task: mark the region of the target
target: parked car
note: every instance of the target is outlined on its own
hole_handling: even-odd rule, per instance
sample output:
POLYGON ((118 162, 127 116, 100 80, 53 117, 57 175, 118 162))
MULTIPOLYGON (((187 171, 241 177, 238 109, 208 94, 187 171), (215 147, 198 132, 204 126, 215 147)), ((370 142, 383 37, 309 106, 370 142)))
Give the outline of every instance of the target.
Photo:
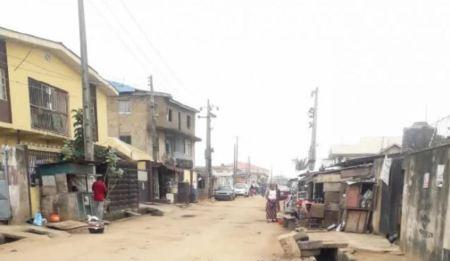
POLYGON ((280 200, 286 200, 291 193, 290 189, 289 188, 289 187, 282 185, 278 185, 278 189, 280 190, 280 200))
POLYGON ((219 186, 219 187, 214 193, 214 198, 217 200, 234 200, 236 196, 235 197, 235 193, 232 187, 230 186, 219 186))
POLYGON ((236 195, 237 196, 243 196, 248 197, 249 195, 249 188, 247 184, 243 183, 236 183, 234 186, 234 192, 236 195))

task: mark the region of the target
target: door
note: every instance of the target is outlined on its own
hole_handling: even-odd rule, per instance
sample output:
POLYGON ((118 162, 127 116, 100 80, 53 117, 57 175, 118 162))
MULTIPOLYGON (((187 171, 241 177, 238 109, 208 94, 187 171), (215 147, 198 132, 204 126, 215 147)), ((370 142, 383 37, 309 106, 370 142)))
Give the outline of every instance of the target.
POLYGON ((0 160, 0 220, 6 220, 10 219, 11 215, 11 210, 9 198, 9 192, 7 174, 6 172, 7 170, 3 163, 0 160))
POLYGON ((390 170, 389 183, 388 187, 383 181, 381 188, 381 205, 380 232, 384 234, 400 233, 402 202, 403 188, 404 182, 404 178, 402 166, 403 159, 393 159, 392 164, 390 170))
POLYGON ((149 170, 138 170, 138 174, 139 192, 139 202, 143 202, 143 203, 152 201, 151 200, 151 193, 152 189, 151 184, 150 178, 151 180, 151 174, 149 170))

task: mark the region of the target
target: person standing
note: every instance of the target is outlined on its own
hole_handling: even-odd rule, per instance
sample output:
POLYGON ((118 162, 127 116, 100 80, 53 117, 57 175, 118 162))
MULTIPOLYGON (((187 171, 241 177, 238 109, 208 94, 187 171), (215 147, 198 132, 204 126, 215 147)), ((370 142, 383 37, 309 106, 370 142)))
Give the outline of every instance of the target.
POLYGON ((104 201, 106 197, 107 189, 106 185, 102 176, 98 176, 92 186, 93 196, 93 214, 100 220, 104 219, 103 218, 104 206, 104 201))
POLYGON ((276 194, 276 198, 277 212, 281 211, 280 205, 281 195, 281 191, 278 186, 278 184, 275 184, 276 194))
POLYGON ((277 194, 275 184, 270 184, 268 189, 266 191, 266 218, 267 222, 276 222, 277 220, 277 194))

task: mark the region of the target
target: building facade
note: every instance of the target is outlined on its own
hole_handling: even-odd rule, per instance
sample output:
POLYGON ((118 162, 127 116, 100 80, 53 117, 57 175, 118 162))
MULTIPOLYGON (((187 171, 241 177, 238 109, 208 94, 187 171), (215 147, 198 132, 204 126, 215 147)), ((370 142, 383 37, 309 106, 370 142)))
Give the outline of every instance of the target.
POLYGON ((152 111, 150 105, 150 92, 136 89, 116 82, 111 82, 121 94, 117 97, 110 97, 108 104, 108 113, 109 135, 115 137, 153 156, 153 148, 158 149, 155 153, 157 158, 152 161, 158 165, 150 179, 152 179, 148 200, 169 200, 181 193, 180 183, 189 180, 188 184, 196 184, 192 177, 196 176, 193 172, 195 157, 195 142, 200 141, 195 135, 195 116, 198 111, 173 99, 170 94, 155 92, 155 105, 154 109, 158 144, 153 147, 152 140, 152 111))
MULTIPOLYGON (((6 29, 0 27, 0 144, 2 148, 0 156, 1 160, 0 177, 0 219, 8 219, 20 223, 39 210, 39 191, 34 175, 34 169, 37 164, 56 160, 65 140, 73 138, 74 132, 71 111, 82 108, 82 88, 79 57, 61 43, 6 29), (14 213, 5 213, 8 209, 14 213)), ((95 71, 90 67, 89 72, 91 87, 93 109, 91 113, 95 122, 93 131, 96 142, 101 142, 107 139, 107 97, 118 95, 117 91, 95 71)))

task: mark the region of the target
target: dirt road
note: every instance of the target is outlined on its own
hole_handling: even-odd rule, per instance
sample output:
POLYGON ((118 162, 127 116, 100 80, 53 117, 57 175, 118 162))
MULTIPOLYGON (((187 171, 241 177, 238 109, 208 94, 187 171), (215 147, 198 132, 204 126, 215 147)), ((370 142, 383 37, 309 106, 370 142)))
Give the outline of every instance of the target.
POLYGON ((109 261, 120 260, 191 261, 228 261, 232 260, 259 261, 269 261, 278 260, 282 255, 282 250, 275 237, 284 232, 279 225, 265 222, 264 199, 260 196, 252 198, 239 198, 234 201, 208 202, 193 205, 184 209, 178 209, 162 217, 143 216, 116 222, 110 225, 103 235, 75 234, 64 238, 41 240, 23 240, 0 246, 0 260, 25 260, 41 261, 58 260, 72 261, 83 260, 105 260, 109 261))

